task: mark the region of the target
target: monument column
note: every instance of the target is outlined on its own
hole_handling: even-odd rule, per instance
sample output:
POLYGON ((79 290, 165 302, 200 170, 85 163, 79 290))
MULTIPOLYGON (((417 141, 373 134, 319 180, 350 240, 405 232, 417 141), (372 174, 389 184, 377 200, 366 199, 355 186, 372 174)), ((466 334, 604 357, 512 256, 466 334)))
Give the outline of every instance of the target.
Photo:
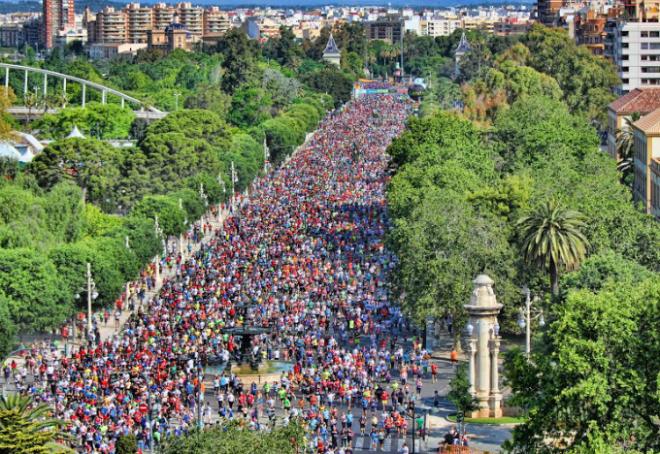
POLYGON ((468 324, 466 329, 468 337, 466 341, 470 362, 470 389, 477 402, 478 409, 473 413, 473 417, 494 417, 501 414, 501 394, 499 390, 499 376, 497 370, 497 361, 499 350, 499 326, 497 317, 503 305, 498 303, 492 287, 494 281, 483 273, 473 280, 474 287, 469 304, 465 305, 469 318, 468 324))

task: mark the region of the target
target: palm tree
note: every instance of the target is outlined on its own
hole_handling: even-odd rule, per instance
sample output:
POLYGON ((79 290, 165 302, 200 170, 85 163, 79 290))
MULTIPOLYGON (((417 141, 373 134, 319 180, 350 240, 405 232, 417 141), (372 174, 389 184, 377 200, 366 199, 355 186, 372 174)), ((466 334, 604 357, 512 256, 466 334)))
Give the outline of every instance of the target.
POLYGON ((552 295, 557 296, 559 292, 559 272, 563 269, 570 270, 576 268, 585 257, 589 243, 582 230, 585 226, 583 215, 579 212, 567 209, 554 198, 539 206, 533 214, 520 218, 517 223, 518 231, 525 260, 528 264, 538 266, 549 271, 551 280, 552 295))
POLYGON ((33 92, 27 92, 24 97, 24 103, 28 110, 27 116, 26 125, 30 123, 32 114, 32 109, 38 106, 39 100, 37 94, 33 92))
POLYGON ((637 111, 629 117, 625 118, 625 122, 624 126, 616 131, 616 147, 619 160, 616 169, 622 173, 621 182, 623 183, 627 180, 633 169, 634 147, 634 134, 632 124, 638 120, 641 116, 637 111))
POLYGON ((49 406, 42 404, 36 404, 31 397, 14 394, 0 397, 0 452, 8 452, 25 453, 30 452, 39 453, 43 452, 58 453, 69 453, 74 452, 57 442, 71 439, 70 435, 62 430, 63 421, 51 417, 52 410, 49 406))

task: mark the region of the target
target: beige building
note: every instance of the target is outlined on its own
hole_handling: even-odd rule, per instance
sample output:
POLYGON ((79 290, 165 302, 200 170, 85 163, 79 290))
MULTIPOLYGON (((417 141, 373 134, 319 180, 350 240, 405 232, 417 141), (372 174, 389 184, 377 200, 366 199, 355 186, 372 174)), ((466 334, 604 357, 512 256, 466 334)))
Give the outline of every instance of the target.
POLYGON ((183 26, 189 33, 196 35, 201 36, 203 32, 204 12, 203 8, 195 6, 188 2, 184 2, 176 5, 175 21, 183 26))
POLYGON ((461 28, 461 22, 459 19, 445 18, 439 18, 435 19, 430 19, 421 22, 422 35, 434 37, 441 36, 449 36, 457 29, 461 28))
POLYGON ((153 25, 152 30, 160 30, 164 31, 168 26, 174 22, 174 18, 175 10, 174 8, 164 3, 158 3, 153 6, 152 11, 153 25))
POLYGON ((634 200, 643 204, 646 212, 650 214, 658 211, 658 171, 658 165, 657 163, 660 158, 660 107, 637 121, 633 124, 634 144, 634 159, 633 164, 634 172, 633 195, 634 200), (656 203, 655 208, 652 203, 656 203))
POLYGON ((203 14, 203 35, 210 35, 223 34, 229 30, 231 24, 227 13, 221 10, 217 7, 212 7, 205 10, 203 14))
POLYGON ((651 161, 650 172, 650 214, 651 214, 658 219, 660 219, 660 158, 656 157, 651 161))
POLYGON ((143 7, 138 3, 131 3, 126 6, 125 11, 127 18, 127 39, 129 43, 147 43, 147 31, 152 29, 153 25, 153 10, 149 7, 143 7))
POLYGON ((617 132, 627 126, 627 119, 630 119, 633 114, 637 113, 641 116, 646 115, 660 107, 660 88, 647 88, 643 89, 637 88, 622 96, 608 105, 608 118, 607 139, 608 153, 612 158, 619 159, 616 144, 617 132))
POLYGON ((88 30, 88 39, 93 42, 105 44, 122 44, 128 42, 128 29, 127 16, 124 11, 118 11, 111 7, 106 7, 97 14, 93 34, 94 38, 92 41, 88 30))

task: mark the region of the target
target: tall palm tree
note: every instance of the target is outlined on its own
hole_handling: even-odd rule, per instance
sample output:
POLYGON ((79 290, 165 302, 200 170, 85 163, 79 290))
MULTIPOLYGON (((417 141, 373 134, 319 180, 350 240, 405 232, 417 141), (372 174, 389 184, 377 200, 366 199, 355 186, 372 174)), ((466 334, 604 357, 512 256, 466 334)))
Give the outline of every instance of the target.
POLYGON ((585 226, 583 214, 568 209, 555 199, 551 199, 542 205, 533 213, 518 220, 517 225, 525 260, 528 264, 537 266, 549 271, 553 296, 557 296, 559 292, 559 274, 562 269, 570 270, 576 268, 585 257, 589 243, 583 232, 585 226))
POLYGON ((26 119, 26 125, 30 123, 32 115, 32 109, 38 106, 39 100, 37 94, 33 92, 27 92, 24 97, 24 104, 28 111, 26 119))
POLYGON ((638 120, 641 116, 637 111, 629 117, 625 118, 624 126, 616 131, 616 147, 619 160, 617 166, 617 170, 621 172, 621 182, 623 183, 628 180, 628 176, 632 173, 633 169, 634 149, 634 136, 632 124, 638 120))
POLYGON ((64 424, 61 420, 51 417, 52 410, 49 406, 42 404, 36 404, 31 397, 14 394, 0 397, 0 452, 33 453, 72 453, 73 451, 57 442, 71 439, 70 435, 62 430, 64 424))

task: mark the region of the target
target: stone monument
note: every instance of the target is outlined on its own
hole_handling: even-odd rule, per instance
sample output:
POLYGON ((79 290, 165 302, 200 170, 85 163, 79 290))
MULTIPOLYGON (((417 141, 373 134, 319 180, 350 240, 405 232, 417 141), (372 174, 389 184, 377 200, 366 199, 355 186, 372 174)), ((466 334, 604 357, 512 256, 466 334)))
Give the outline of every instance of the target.
POLYGON ((499 388, 498 358, 500 345, 499 326, 497 317, 503 305, 498 303, 492 286, 494 282, 490 277, 481 273, 473 282, 474 288, 469 304, 465 305, 469 318, 466 328, 465 349, 469 364, 470 393, 475 397, 478 403, 478 408, 471 417, 489 417, 496 418, 502 416, 502 394, 499 388))

